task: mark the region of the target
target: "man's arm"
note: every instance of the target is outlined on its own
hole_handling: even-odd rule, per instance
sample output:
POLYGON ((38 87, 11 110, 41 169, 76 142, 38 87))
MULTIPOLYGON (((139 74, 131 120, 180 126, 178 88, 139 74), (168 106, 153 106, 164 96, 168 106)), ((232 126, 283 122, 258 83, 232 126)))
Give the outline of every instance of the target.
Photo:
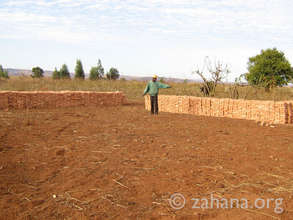
POLYGON ((171 86, 169 86, 169 85, 158 82, 158 87, 161 88, 171 88, 171 86))
POLYGON ((146 94, 149 90, 149 83, 148 83, 144 91, 143 96, 146 95, 146 94))

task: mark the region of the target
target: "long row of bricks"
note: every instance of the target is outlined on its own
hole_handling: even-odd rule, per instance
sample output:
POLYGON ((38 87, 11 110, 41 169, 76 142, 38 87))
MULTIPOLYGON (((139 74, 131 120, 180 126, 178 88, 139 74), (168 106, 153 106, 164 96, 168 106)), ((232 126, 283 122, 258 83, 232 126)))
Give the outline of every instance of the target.
POLYGON ((100 106, 115 106, 123 104, 125 101, 125 95, 121 92, 109 92, 75 91, 0 91, 0 109, 28 109, 49 108, 70 107, 87 106, 91 107, 100 106))
MULTIPOLYGON (((220 98, 195 97, 189 96, 179 96, 163 95, 159 95, 158 100, 159 110, 163 112, 178 113, 183 113, 204 116, 226 117, 231 118, 244 119, 265 122, 272 124, 288 124, 293 123, 293 101, 271 101, 251 100, 220 98)), ((145 107, 148 111, 151 108, 150 103, 150 98, 147 96, 145 96, 145 107)))

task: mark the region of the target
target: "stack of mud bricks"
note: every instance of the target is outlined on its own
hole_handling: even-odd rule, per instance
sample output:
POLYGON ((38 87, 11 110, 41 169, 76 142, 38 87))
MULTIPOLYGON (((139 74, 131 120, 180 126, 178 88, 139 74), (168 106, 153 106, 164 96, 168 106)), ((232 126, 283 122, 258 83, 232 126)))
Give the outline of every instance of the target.
POLYGON ((83 106, 87 106, 91 107, 100 106, 115 106, 123 104, 125 101, 125 95, 121 92, 96 92, 74 91, 62 91, 58 92, 48 91, 27 91, 23 92, 9 91, 0 91, 0 109, 23 109, 46 108, 74 107, 83 106))
MULTIPOLYGON (((223 98, 225 99, 213 98, 198 97, 182 96, 177 96, 159 95, 158 99, 159 111, 165 112, 176 113, 182 113, 198 115, 205 116, 224 117, 259 121, 266 122, 272 124, 289 124, 293 123, 293 101, 272 101, 240 100, 231 99, 223 98)), ((150 111, 150 100, 148 96, 145 96, 145 108, 150 111)))

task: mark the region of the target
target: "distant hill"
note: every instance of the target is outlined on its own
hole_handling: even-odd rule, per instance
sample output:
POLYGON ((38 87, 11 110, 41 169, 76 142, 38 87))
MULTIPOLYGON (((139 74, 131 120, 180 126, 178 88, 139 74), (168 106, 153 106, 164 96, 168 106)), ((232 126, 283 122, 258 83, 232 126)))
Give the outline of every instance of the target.
MULTIPOLYGON (((8 72, 9 76, 29 76, 33 73, 32 72, 31 70, 22 69, 18 69, 8 68, 6 69, 8 72)), ((120 75, 120 79, 123 78, 126 80, 146 81, 152 80, 151 79, 151 77, 137 76, 124 75, 120 75)), ((178 83, 186 81, 184 80, 186 79, 167 77, 161 77, 158 79, 162 78, 167 82, 178 82, 178 83)), ((52 76, 53 71, 45 70, 44 71, 44 75, 45 77, 49 77, 52 76)), ((198 82, 200 81, 189 79, 187 79, 187 82, 198 82)), ((71 73, 71 77, 75 76, 73 75, 75 74, 71 73)), ((86 74, 86 76, 87 78, 89 74, 86 74)))
MULTIPOLYGON (((33 73, 32 72, 31 70, 22 69, 18 69, 8 68, 6 69, 8 72, 9 76, 29 76, 33 73)), ((53 72, 54 71, 44 71, 44 76, 51 76, 53 72)))

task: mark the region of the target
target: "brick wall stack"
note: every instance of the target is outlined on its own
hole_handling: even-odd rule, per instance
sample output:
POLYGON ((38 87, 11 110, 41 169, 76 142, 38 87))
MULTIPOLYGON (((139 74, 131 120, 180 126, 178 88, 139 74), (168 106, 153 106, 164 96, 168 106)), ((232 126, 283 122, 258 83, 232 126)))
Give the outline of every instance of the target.
MULTIPOLYGON (((200 97, 184 96, 177 96, 159 95, 158 101, 159 107, 159 111, 165 112, 178 113, 182 113, 206 116, 223 117, 242 119, 252 120, 266 122, 272 124, 288 124, 293 123, 293 101, 266 101, 233 99, 223 98, 225 99, 213 98, 200 97)), ((150 111, 150 103, 149 96, 145 96, 145 108, 150 111)))
POLYGON ((93 106, 91 107, 100 106, 115 106, 123 104, 125 101, 125 95, 121 92, 112 92, 72 91, 19 91, 0 91, 0 109, 22 109, 45 108, 57 108, 64 107, 93 106))

